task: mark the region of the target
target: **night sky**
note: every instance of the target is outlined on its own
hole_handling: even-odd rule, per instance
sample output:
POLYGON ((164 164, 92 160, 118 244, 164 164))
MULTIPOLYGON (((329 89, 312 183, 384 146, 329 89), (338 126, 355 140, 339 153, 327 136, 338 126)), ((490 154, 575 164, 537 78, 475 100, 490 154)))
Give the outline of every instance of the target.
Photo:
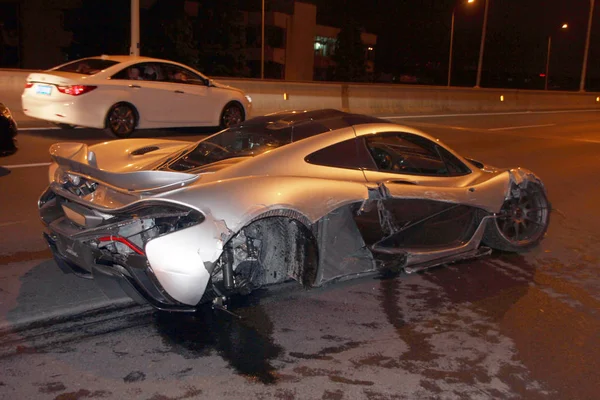
MULTIPOLYGON (((455 57, 455 68, 477 67, 485 0, 476 0, 476 4, 468 4, 463 0, 312 0, 318 7, 318 23, 340 26, 346 18, 355 18, 367 31, 378 34, 377 61, 380 69, 392 71, 400 66, 439 62, 444 69, 447 65, 452 7, 456 6, 455 57)), ((590 0, 490 0, 488 29, 483 70, 498 73, 518 73, 537 74, 543 72, 545 67, 548 34, 552 34, 553 42, 551 65, 551 74, 580 77, 590 0), (559 29, 563 22, 570 24, 567 32, 559 29)), ((588 75, 600 77, 600 69, 596 67, 600 62, 600 4, 595 9, 588 75)))

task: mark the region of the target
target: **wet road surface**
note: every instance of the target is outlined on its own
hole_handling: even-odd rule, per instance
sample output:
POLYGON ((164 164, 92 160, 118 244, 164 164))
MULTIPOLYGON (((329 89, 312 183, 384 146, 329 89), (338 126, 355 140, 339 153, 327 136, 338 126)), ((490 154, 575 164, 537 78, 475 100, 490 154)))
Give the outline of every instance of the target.
MULTIPOLYGON (((597 399, 600 383, 600 228, 600 114, 592 113, 484 117, 459 117, 404 121, 434 134, 463 154, 497 165, 524 166, 538 173, 546 184, 554 209, 548 234, 540 246, 523 255, 496 252, 487 257, 436 268, 419 274, 388 277, 371 276, 308 291, 291 284, 240 300, 235 309, 241 319, 208 308, 194 315, 166 314, 130 304, 116 305, 20 330, 4 330, 0 339, 0 398, 63 399, 183 399, 206 398, 352 399, 597 399)), ((43 187, 43 171, 34 167, 15 170, 0 180, 3 194, 19 180, 31 182, 31 188, 22 195, 11 193, 11 211, 2 210, 0 228, 5 235, 26 220, 19 239, 20 252, 11 253, 3 238, 2 269, 16 272, 0 275, 0 297, 7 310, 6 319, 27 300, 24 296, 41 289, 51 264, 43 248, 38 248, 31 206, 26 203, 43 187)), ((27 162, 35 162, 39 149, 35 133, 21 142, 31 148, 27 162)), ((80 299, 93 289, 83 286, 74 291, 80 299)), ((69 135, 59 131, 52 135, 69 135)))

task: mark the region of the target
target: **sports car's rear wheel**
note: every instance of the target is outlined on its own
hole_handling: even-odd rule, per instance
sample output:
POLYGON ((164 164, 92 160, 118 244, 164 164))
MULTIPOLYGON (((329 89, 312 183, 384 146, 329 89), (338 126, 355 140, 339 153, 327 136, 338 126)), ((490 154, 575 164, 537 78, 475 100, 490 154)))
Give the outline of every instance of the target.
POLYGON ((542 239, 549 225, 550 211, 550 205, 543 190, 539 185, 530 183, 526 188, 516 188, 512 191, 513 196, 505 201, 500 212, 494 220, 488 223, 483 241, 487 245, 498 250, 517 252, 526 250, 538 244, 542 239))
MULTIPOLYGON (((267 217, 258 220, 245 227, 228 242, 212 274, 211 278, 217 292, 221 292, 227 296, 234 294, 246 295, 259 288, 284 282, 293 279, 307 287, 311 286, 314 282, 317 270, 318 256, 317 245, 309 229, 302 223, 294 219, 286 217, 267 217)), ((208 300, 205 295, 204 301, 208 300)))
POLYGON ((136 127, 138 118, 137 113, 134 107, 125 103, 117 103, 108 112, 106 120, 106 130, 118 138, 127 138, 132 134, 136 127))
POLYGON ((223 110, 221 114, 220 121, 220 128, 225 129, 235 125, 237 125, 244 121, 245 118, 243 108, 238 104, 233 102, 227 104, 223 110))

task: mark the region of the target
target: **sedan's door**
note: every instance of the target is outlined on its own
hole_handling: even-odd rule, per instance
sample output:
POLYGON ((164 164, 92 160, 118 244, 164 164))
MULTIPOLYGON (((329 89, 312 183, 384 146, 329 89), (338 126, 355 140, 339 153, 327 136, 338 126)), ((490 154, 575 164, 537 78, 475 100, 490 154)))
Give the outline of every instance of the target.
POLYGON ((122 70, 111 77, 111 82, 123 92, 123 97, 121 101, 126 100, 132 103, 136 108, 139 114, 141 121, 147 121, 155 123, 169 123, 175 121, 169 111, 169 105, 177 101, 178 97, 173 84, 164 79, 165 75, 161 67, 161 63, 149 62, 145 62, 132 65, 122 70))
POLYGON ((421 136, 400 132, 385 132, 361 137, 362 143, 373 159, 375 168, 364 170, 365 176, 371 187, 373 200, 355 219, 367 245, 382 249, 436 250, 455 247, 470 239, 475 231, 477 219, 481 215, 476 207, 477 201, 469 187, 461 187, 460 183, 466 175, 471 173, 468 167, 441 146, 421 136))
POLYGON ((188 69, 172 64, 163 63, 162 65, 173 94, 172 100, 168 105, 172 120, 189 125, 193 124, 204 125, 216 124, 215 113, 217 109, 221 110, 222 104, 215 99, 211 94, 213 88, 209 87, 209 80, 188 69))

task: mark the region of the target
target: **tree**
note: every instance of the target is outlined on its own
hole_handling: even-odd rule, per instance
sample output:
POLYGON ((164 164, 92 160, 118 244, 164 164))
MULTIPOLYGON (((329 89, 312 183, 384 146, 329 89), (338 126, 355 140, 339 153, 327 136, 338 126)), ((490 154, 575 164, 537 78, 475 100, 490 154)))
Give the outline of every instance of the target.
POLYGON ((69 60, 104 54, 128 54, 130 38, 130 8, 128 3, 121 0, 105 0, 101 1, 91 0, 82 0, 80 7, 64 11, 64 29, 72 32, 73 36, 72 44, 64 49, 69 60))
POLYGON ((198 4, 198 15, 187 15, 183 0, 158 0, 142 17, 142 54, 154 57, 174 60, 191 66, 209 75, 226 76, 248 76, 245 54, 245 29, 242 23, 242 14, 238 11, 237 0, 224 1, 220 0, 207 0, 198 4))
POLYGON ((196 22, 195 33, 200 45, 200 66, 208 75, 225 76, 249 76, 249 70, 246 64, 245 46, 246 42, 245 27, 243 23, 243 15, 239 10, 239 0, 207 0, 202 2, 196 22))
POLYGON ((334 72, 335 79, 339 81, 360 81, 364 80, 366 72, 365 64, 366 64, 365 48, 361 38, 361 29, 351 20, 348 21, 341 29, 337 37, 335 54, 332 57, 336 64, 334 72))
POLYGON ((141 18, 141 53, 148 56, 176 61, 195 68, 199 68, 199 54, 198 43, 194 34, 194 20, 184 12, 183 1, 179 0, 162 1, 158 0, 141 18))

